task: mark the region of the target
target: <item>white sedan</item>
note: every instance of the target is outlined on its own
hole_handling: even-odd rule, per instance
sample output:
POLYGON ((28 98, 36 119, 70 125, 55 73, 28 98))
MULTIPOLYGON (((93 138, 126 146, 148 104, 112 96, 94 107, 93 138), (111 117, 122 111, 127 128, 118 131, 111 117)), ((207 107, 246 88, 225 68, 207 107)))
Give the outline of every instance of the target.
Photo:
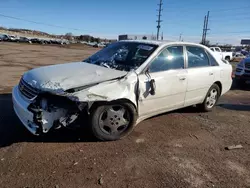
POLYGON ((41 67, 26 72, 21 79, 19 85, 13 88, 13 103, 15 112, 21 121, 28 130, 35 135, 40 135, 46 133, 53 128, 70 127, 77 123, 86 126, 90 126, 94 136, 101 140, 116 140, 128 135, 139 122, 145 119, 159 114, 188 106, 195 105, 204 111, 210 111, 216 104, 220 96, 227 92, 230 88, 232 83, 232 67, 227 61, 223 61, 219 58, 215 57, 210 49, 204 46, 198 44, 179 42, 167 43, 152 41, 121 41, 112 44, 81 62, 41 67))

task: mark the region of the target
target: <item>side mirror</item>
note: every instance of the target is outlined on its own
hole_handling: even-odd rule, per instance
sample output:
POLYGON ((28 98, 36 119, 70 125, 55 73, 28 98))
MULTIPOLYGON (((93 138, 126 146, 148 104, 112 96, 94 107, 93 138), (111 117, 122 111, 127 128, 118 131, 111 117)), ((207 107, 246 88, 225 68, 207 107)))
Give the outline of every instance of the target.
POLYGON ((151 79, 149 83, 150 83, 150 93, 151 95, 155 95, 156 87, 155 80, 153 79, 151 79))

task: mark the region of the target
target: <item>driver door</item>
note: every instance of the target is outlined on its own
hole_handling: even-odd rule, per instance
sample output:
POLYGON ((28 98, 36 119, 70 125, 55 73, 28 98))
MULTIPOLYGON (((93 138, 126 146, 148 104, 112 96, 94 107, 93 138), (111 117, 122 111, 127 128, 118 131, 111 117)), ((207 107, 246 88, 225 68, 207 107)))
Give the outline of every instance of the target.
POLYGON ((185 60, 183 50, 183 46, 170 46, 161 51, 155 59, 151 62, 149 66, 148 73, 139 75, 139 86, 140 90, 139 105, 139 116, 150 116, 154 115, 175 109, 183 107, 185 99, 187 84, 187 71, 185 68, 185 60), (150 80, 154 78, 156 89, 154 95, 150 94, 150 80))

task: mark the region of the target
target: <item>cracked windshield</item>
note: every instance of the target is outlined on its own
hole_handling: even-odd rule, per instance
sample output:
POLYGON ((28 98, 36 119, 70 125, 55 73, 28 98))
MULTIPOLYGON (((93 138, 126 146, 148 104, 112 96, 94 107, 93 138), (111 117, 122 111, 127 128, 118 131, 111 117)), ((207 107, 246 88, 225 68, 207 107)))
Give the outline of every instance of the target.
POLYGON ((141 64, 145 62, 147 59, 154 51, 157 47, 157 45, 147 44, 135 42, 121 42, 117 43, 111 44, 95 54, 84 61, 85 62, 102 66, 109 68, 126 71, 130 71, 130 70, 138 68, 141 64))

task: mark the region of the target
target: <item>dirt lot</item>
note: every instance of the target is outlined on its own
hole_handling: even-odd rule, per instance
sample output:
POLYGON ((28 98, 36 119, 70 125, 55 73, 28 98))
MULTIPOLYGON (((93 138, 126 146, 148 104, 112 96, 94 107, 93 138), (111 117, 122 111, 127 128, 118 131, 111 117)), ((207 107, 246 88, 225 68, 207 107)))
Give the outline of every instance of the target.
POLYGON ((11 188, 20 187, 68 188, 83 187, 166 187, 250 187, 250 90, 240 90, 235 87, 222 98, 212 113, 199 113, 192 107, 161 115, 147 120, 139 124, 131 135, 123 140, 112 142, 98 142, 93 139, 84 128, 76 131, 63 129, 55 131, 43 137, 34 137, 23 127, 13 112, 11 98, 11 89, 19 80, 23 72, 35 67, 58 63, 64 63, 70 61, 79 61, 93 53, 97 49, 85 47, 81 49, 45 46, 0 43, 0 179, 0 188, 11 187, 11 188), (225 146, 241 144, 243 149, 226 151, 225 146))

